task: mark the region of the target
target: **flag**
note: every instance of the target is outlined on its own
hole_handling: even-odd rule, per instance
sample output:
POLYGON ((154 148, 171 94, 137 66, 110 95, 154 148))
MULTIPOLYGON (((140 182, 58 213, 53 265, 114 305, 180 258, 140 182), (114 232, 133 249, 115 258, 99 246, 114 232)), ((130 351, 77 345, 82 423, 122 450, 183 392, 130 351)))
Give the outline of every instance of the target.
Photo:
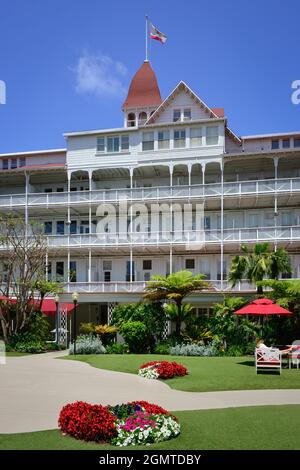
POLYGON ((167 36, 163 33, 158 30, 151 22, 150 24, 150 36, 151 38, 159 41, 163 44, 167 41, 167 36))

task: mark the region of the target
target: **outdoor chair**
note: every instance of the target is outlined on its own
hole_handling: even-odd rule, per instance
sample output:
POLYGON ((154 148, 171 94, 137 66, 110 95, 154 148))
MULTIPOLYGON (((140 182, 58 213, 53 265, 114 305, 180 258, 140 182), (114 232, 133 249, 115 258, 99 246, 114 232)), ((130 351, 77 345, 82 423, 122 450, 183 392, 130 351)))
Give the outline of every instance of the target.
POLYGON ((255 357, 256 373, 262 369, 278 369, 281 375, 282 360, 280 350, 276 348, 256 348, 255 353, 255 357))
POLYGON ((290 369, 292 365, 294 365, 298 368, 297 369, 299 368, 300 360, 300 340, 295 340, 292 344, 292 349, 289 355, 289 367, 290 369))

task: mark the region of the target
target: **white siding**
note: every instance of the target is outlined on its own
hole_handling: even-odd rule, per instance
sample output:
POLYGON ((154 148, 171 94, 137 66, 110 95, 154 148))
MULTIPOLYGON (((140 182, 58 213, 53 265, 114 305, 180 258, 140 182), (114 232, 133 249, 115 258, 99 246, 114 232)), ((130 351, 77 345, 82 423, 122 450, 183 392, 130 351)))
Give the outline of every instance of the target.
POLYGON ((162 112, 162 114, 157 118, 155 122, 159 123, 168 122, 173 122, 173 109, 184 108, 191 108, 192 120, 205 119, 211 118, 210 117, 209 113, 206 111, 197 103, 184 91, 180 91, 179 93, 170 104, 168 108, 162 112))

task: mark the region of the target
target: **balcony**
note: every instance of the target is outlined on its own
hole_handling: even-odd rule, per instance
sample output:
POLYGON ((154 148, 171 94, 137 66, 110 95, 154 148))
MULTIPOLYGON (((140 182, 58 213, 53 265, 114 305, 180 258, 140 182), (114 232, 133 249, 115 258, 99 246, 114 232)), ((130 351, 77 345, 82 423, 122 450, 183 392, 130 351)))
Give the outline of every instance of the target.
POLYGON ((300 240, 300 226, 284 226, 280 227, 270 227, 254 228, 224 229, 223 236, 221 230, 192 231, 170 232, 154 232, 116 233, 110 233, 74 235, 60 235, 48 236, 48 245, 52 248, 70 248, 119 246, 143 246, 147 245, 151 246, 176 245, 182 245, 197 244, 201 245, 208 244, 219 244, 223 241, 224 244, 235 244, 259 242, 290 241, 300 240))
MULTIPOLYGON (((169 186, 161 186, 146 188, 118 189, 85 191, 50 193, 29 193, 27 197, 27 203, 29 207, 52 206, 58 206, 70 203, 70 205, 87 204, 94 204, 106 202, 115 202, 124 201, 124 199, 138 201, 153 201, 169 199, 184 199, 189 198, 194 199, 208 197, 214 197, 219 198, 222 194, 222 187, 221 183, 211 183, 206 185, 199 184, 195 185, 169 186)), ((300 178, 285 178, 279 179, 233 182, 225 182, 223 186, 223 191, 224 197, 271 194, 290 193, 300 192, 300 178)), ((26 205, 26 194, 13 194, 11 195, 0 195, 0 207, 10 208, 11 209, 26 205)))
MULTIPOLYGON (((93 293, 97 294, 114 293, 131 293, 141 294, 146 286, 146 282, 124 282, 119 281, 115 282, 86 282, 66 283, 63 290, 67 293, 71 293, 75 291, 81 293, 93 293)), ((223 288, 222 286, 222 282, 217 280, 211 280, 210 282, 214 291, 217 292, 255 292, 255 286, 245 281, 240 281, 233 289, 227 280, 223 280, 223 288)), ((206 290, 205 292, 212 292, 212 290, 206 290)))

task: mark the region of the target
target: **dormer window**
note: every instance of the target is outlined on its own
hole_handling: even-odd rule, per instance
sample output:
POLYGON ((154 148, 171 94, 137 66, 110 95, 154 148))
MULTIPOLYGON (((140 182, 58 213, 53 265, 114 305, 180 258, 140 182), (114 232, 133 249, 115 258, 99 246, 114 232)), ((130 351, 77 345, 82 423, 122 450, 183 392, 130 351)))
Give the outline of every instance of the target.
POLYGON ((147 116, 146 112, 140 112, 139 115, 138 124, 140 125, 144 125, 147 120, 147 116))
POLYGON ((173 122, 177 122, 181 120, 181 110, 179 109, 174 109, 173 112, 173 122))
POLYGON ((127 119, 127 127, 134 127, 136 124, 136 118, 135 113, 129 113, 127 119))
POLYGON ((184 108, 183 116, 183 120, 186 121, 191 120, 191 110, 190 108, 186 108, 185 110, 184 108))

